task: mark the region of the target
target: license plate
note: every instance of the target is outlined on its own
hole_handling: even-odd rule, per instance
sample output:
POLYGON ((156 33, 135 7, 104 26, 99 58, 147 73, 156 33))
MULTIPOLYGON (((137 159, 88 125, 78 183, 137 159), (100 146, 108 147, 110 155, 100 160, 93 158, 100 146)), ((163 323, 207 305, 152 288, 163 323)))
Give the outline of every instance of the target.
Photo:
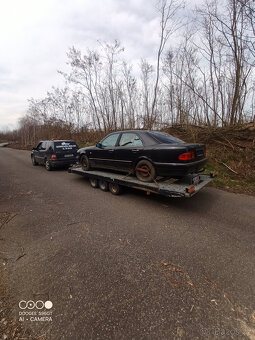
POLYGON ((73 154, 66 154, 68 155, 64 155, 64 157, 73 157, 73 154))
POLYGON ((194 184, 195 185, 199 184, 200 180, 200 176, 198 175, 192 178, 193 185, 194 184))

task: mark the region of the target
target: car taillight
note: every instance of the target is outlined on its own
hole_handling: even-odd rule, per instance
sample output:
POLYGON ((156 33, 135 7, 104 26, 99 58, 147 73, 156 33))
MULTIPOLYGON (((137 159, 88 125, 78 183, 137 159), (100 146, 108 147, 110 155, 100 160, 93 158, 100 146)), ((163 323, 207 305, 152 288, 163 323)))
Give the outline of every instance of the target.
POLYGON ((57 158, 56 154, 52 154, 51 156, 51 160, 55 160, 57 158))
POLYGON ((195 153, 193 152, 187 152, 185 153, 184 153, 178 156, 178 159, 181 160, 191 160, 195 158, 195 153))

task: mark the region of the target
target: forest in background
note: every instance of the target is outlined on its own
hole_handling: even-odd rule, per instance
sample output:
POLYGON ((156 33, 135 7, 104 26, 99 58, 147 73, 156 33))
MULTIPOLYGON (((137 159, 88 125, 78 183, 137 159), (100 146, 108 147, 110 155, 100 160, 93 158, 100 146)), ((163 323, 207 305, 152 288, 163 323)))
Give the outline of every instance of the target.
POLYGON ((161 130, 173 125, 186 126, 202 126, 212 129, 218 127, 233 126, 255 121, 255 88, 254 75, 255 49, 254 0, 224 0, 219 3, 206 1, 195 11, 192 22, 185 22, 181 14, 185 5, 182 0, 161 0, 158 4, 159 30, 159 42, 154 63, 141 58, 139 65, 134 65, 124 60, 124 49, 118 41, 111 43, 99 43, 98 49, 83 52, 73 46, 67 53, 69 73, 59 72, 65 78, 65 86, 61 88, 52 87, 42 99, 31 98, 28 102, 28 109, 26 115, 20 119, 18 130, 1 133, 0 138, 18 141, 23 145, 34 145, 39 139, 56 138, 76 138, 81 143, 91 142, 111 131, 122 129, 157 129, 161 130), (171 37, 178 37, 178 45, 171 46, 171 37))

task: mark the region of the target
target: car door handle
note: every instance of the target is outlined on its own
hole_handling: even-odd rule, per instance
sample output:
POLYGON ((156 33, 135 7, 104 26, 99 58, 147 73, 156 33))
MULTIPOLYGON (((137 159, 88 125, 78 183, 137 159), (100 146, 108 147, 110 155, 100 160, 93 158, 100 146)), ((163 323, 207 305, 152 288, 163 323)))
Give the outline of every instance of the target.
POLYGON ((107 150, 110 152, 114 152, 114 149, 109 149, 111 150, 107 150))
POLYGON ((134 152, 138 152, 140 150, 138 149, 133 149, 130 151, 134 152))

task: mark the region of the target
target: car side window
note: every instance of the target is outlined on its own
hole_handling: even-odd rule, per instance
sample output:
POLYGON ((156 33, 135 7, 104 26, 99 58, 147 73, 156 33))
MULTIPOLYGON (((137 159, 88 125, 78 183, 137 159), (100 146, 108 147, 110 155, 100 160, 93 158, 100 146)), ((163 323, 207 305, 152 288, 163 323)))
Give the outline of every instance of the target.
POLYGON ((48 151, 52 151, 51 142, 47 142, 46 145, 46 150, 48 151))
POLYGON ((40 150, 41 149, 42 150, 46 150, 47 144, 47 142, 42 142, 40 150))
POLYGON ((115 146, 119 136, 119 134, 113 134, 111 135, 106 137, 101 143, 101 145, 104 147, 102 148, 107 147, 113 147, 115 146))
POLYGON ((35 149, 38 150, 40 150, 42 143, 41 141, 36 147, 35 149))
POLYGON ((123 147, 124 146, 143 146, 143 144, 141 140, 137 134, 133 133, 123 133, 120 140, 119 145, 123 147))

